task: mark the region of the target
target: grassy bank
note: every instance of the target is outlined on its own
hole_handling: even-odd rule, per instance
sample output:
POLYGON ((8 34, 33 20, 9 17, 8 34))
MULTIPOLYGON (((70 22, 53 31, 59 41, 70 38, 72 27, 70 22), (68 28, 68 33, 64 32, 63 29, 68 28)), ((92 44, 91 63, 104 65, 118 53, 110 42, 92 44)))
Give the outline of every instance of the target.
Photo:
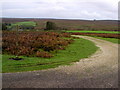
POLYGON ((96 38, 108 41, 114 43, 120 44, 120 39, 113 38, 109 38, 97 37, 93 36, 96 38))
POLYGON ((61 65, 65 65, 70 64, 70 63, 79 61, 82 58, 86 58, 94 53, 95 53, 95 51, 99 48, 97 47, 96 47, 94 43, 88 40, 86 40, 81 38, 79 39, 75 39, 74 43, 70 45, 65 49, 67 50, 60 50, 56 53, 54 57, 50 58, 42 58, 34 57, 30 57, 20 56, 25 59, 24 60, 18 61, 13 60, 9 60, 10 57, 15 57, 11 55, 3 55, 2 58, 2 71, 3 73, 8 72, 16 72, 29 71, 40 70, 44 69, 53 68, 57 67, 61 65))
POLYGON ((85 33, 106 33, 117 34, 119 32, 117 31, 67 31, 65 32, 69 32, 78 33, 76 32, 85 33))

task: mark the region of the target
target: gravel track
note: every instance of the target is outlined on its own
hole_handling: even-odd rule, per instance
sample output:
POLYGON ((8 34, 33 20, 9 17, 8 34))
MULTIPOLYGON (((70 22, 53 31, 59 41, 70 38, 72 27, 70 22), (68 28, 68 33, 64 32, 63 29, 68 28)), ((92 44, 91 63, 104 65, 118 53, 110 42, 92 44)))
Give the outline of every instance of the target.
POLYGON ((103 40, 97 39, 92 37, 84 36, 75 36, 77 37, 84 38, 93 41, 96 45, 97 46, 101 48, 94 54, 88 58, 82 59, 78 62, 77 62, 72 65, 60 66, 56 68, 52 69, 36 71, 25 72, 11 73, 3 73, 3 79, 2 77, 3 82, 2 87, 5 88, 118 88, 118 44, 116 44, 103 40))

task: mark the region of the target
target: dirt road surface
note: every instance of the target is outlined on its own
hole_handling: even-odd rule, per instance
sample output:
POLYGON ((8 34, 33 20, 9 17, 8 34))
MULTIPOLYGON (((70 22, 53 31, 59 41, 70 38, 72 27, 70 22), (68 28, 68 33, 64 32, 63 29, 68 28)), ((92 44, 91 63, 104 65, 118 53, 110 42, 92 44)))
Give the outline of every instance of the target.
POLYGON ((118 44, 116 44, 106 41, 98 39, 92 37, 84 36, 77 36, 79 37, 87 39, 93 41, 100 49, 94 54, 88 58, 82 59, 78 62, 77 62, 72 65, 60 66, 56 68, 52 69, 37 71, 26 72, 10 73, 3 73, 3 85, 2 83, 3 88, 117 88, 118 86, 118 44))

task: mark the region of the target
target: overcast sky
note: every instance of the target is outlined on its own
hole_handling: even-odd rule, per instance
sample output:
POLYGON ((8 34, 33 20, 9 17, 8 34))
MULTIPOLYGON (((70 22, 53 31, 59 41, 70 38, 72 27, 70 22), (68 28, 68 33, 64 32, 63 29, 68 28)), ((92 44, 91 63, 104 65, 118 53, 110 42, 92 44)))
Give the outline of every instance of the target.
POLYGON ((4 17, 27 18, 49 18, 66 19, 87 19, 91 20, 96 19, 102 20, 103 19, 110 19, 114 20, 118 19, 118 4, 119 0, 2 0, 4 1, 0 1, 2 5, 2 10, 1 8, 0 14, 2 11, 2 15, 0 17, 4 17))

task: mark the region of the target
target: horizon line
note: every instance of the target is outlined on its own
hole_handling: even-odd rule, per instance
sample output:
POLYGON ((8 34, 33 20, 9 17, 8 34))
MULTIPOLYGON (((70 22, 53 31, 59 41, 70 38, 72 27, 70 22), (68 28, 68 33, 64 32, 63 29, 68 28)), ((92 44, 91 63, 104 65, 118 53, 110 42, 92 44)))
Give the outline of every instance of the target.
POLYGON ((119 20, 117 19, 79 19, 75 18, 77 19, 73 18, 49 18, 45 17, 47 18, 44 18, 40 17, 42 18, 38 17, 0 17, 1 18, 14 18, 27 19, 53 19, 66 20, 119 20))

